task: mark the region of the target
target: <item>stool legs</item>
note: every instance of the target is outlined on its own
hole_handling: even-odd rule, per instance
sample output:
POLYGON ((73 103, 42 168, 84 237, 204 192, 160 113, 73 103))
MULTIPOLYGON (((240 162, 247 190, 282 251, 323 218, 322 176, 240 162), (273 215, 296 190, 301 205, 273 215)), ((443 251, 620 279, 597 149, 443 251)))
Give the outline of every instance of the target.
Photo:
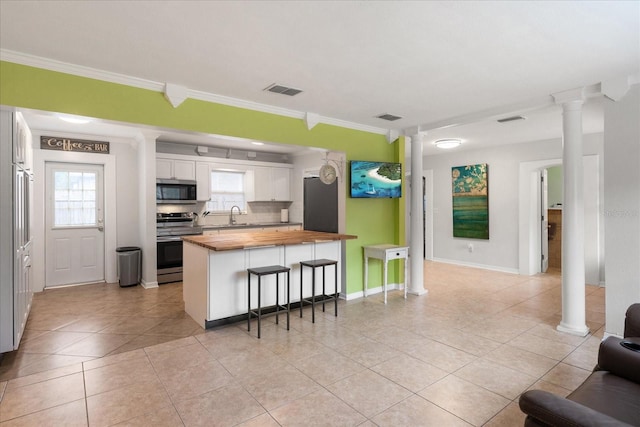
POLYGON ((250 332, 251 311, 251 274, 249 274, 247 279, 248 281, 247 291, 248 299, 248 303, 247 308, 248 306, 247 315, 247 321, 248 331, 250 332))
POLYGON ((252 315, 258 318, 258 325, 257 338, 261 337, 262 300, 261 295, 261 288, 262 284, 261 279, 262 275, 276 274, 276 305, 275 310, 276 324, 279 324, 279 313, 281 309, 286 311, 287 317, 287 330, 290 330, 290 269, 282 266, 271 266, 252 269, 248 269, 247 286, 247 329, 250 333, 252 315), (258 276, 258 283, 257 288, 258 294, 257 299, 258 306, 256 311, 251 309, 251 278, 252 274, 258 276), (279 280, 279 273, 285 273, 286 271, 286 306, 280 303, 279 280))
MULTIPOLYGON (((335 311, 335 315, 337 318, 338 312, 338 306, 337 308, 338 300, 337 273, 337 269, 335 265, 334 266, 334 276, 335 290, 333 295, 335 311)), ((322 266, 323 273, 323 277, 322 290, 323 295, 326 295, 325 284, 325 279, 324 281, 325 273, 325 266, 322 266)), ((326 300, 323 299, 322 303, 323 307, 323 312, 325 312, 325 304, 326 300)))
POLYGON ((315 288, 316 274, 316 270, 314 267, 312 270, 312 323, 315 323, 315 293, 316 295, 315 288))
POLYGON ((306 261, 300 263, 300 317, 303 317, 303 309, 304 303, 310 303, 312 307, 312 323, 315 323, 316 284, 316 269, 322 266, 322 308, 325 313, 326 299, 334 299, 334 311, 336 318, 338 311, 338 297, 339 293, 338 288, 337 262, 328 260, 306 261), (308 267, 312 268, 312 283, 311 298, 305 299, 303 295, 303 277, 304 267, 308 267), (335 288, 334 292, 331 296, 326 294, 326 271, 325 267, 328 265, 333 265, 334 269, 334 278, 335 288))
POLYGON ((338 315, 338 298, 339 294, 338 289, 338 280, 337 265, 338 264, 334 265, 334 279, 335 287, 334 291, 335 291, 334 295, 334 299, 335 317, 339 316, 338 315))
POLYGON ((276 320, 276 324, 279 324, 279 310, 280 306, 279 301, 279 274, 276 274, 276 312, 275 316, 276 320))
POLYGON ((291 272, 287 271, 287 331, 289 331, 290 323, 290 273, 291 272))
POLYGON ((258 276, 258 332, 257 336, 259 340, 260 337, 261 325, 261 276, 258 276))

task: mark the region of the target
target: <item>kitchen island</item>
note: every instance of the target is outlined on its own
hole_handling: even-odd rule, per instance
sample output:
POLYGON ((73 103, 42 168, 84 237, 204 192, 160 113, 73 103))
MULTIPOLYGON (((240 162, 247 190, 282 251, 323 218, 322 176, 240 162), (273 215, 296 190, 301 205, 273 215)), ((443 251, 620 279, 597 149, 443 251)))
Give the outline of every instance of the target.
MULTIPOLYGON (((291 268, 290 281, 291 303, 300 301, 300 261, 324 258, 337 260, 339 268, 342 268, 342 241, 357 238, 350 235, 309 231, 261 231, 242 233, 194 236, 183 236, 183 294, 186 312, 200 325, 205 328, 240 320, 247 317, 247 269, 271 265, 281 265, 291 268)), ((275 281, 275 277, 265 277, 261 297, 264 305, 275 305, 275 281)), ((333 272, 328 272, 326 279, 327 291, 335 289, 341 290, 341 280, 342 274, 338 273, 338 283, 335 283, 333 272)), ((305 268, 304 279, 303 298, 311 297, 311 271, 305 268)), ((323 272, 317 271, 316 276, 317 283, 321 283, 323 272)), ((257 296, 254 291, 252 295, 252 307, 257 305, 257 296)))

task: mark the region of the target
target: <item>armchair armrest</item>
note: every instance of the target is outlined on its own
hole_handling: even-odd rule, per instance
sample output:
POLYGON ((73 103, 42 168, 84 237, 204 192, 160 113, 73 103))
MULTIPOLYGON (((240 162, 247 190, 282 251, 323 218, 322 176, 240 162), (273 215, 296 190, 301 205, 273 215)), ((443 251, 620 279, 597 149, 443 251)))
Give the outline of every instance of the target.
POLYGON ((626 313, 624 331, 624 337, 640 337, 640 303, 634 303, 627 309, 626 313))
POLYGON ((615 427, 631 426, 616 419, 575 402, 542 390, 531 390, 522 394, 519 399, 519 404, 520 408, 524 413, 549 426, 596 427, 617 426, 615 427))
POLYGON ((598 356, 598 369, 608 371, 615 375, 640 384, 640 352, 623 347, 620 343, 623 341, 629 341, 640 344, 640 337, 631 337, 623 340, 615 337, 609 337, 600 344, 598 356))

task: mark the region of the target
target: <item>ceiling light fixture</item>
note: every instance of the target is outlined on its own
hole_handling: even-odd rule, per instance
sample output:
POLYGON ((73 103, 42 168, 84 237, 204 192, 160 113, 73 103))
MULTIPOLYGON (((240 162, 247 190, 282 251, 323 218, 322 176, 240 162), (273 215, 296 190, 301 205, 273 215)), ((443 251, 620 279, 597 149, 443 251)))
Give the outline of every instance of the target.
POLYGON ((69 123, 78 124, 85 124, 91 122, 91 120, 83 117, 76 116, 63 114, 59 114, 58 117, 59 118, 64 121, 69 123))
POLYGON ((434 142, 434 144, 437 148, 446 149, 450 149, 458 147, 463 142, 459 139, 450 138, 446 139, 441 139, 434 142))

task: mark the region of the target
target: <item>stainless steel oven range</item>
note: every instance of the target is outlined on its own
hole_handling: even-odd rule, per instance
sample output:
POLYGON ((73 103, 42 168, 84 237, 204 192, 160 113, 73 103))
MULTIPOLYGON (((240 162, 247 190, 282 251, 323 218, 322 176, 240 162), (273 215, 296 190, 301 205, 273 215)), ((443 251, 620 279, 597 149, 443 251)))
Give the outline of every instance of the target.
POLYGON ((183 244, 181 237, 187 235, 197 235, 202 234, 202 227, 196 226, 194 221, 195 215, 191 212, 175 212, 173 213, 157 213, 157 275, 159 284, 174 282, 182 280, 183 252, 183 244))

